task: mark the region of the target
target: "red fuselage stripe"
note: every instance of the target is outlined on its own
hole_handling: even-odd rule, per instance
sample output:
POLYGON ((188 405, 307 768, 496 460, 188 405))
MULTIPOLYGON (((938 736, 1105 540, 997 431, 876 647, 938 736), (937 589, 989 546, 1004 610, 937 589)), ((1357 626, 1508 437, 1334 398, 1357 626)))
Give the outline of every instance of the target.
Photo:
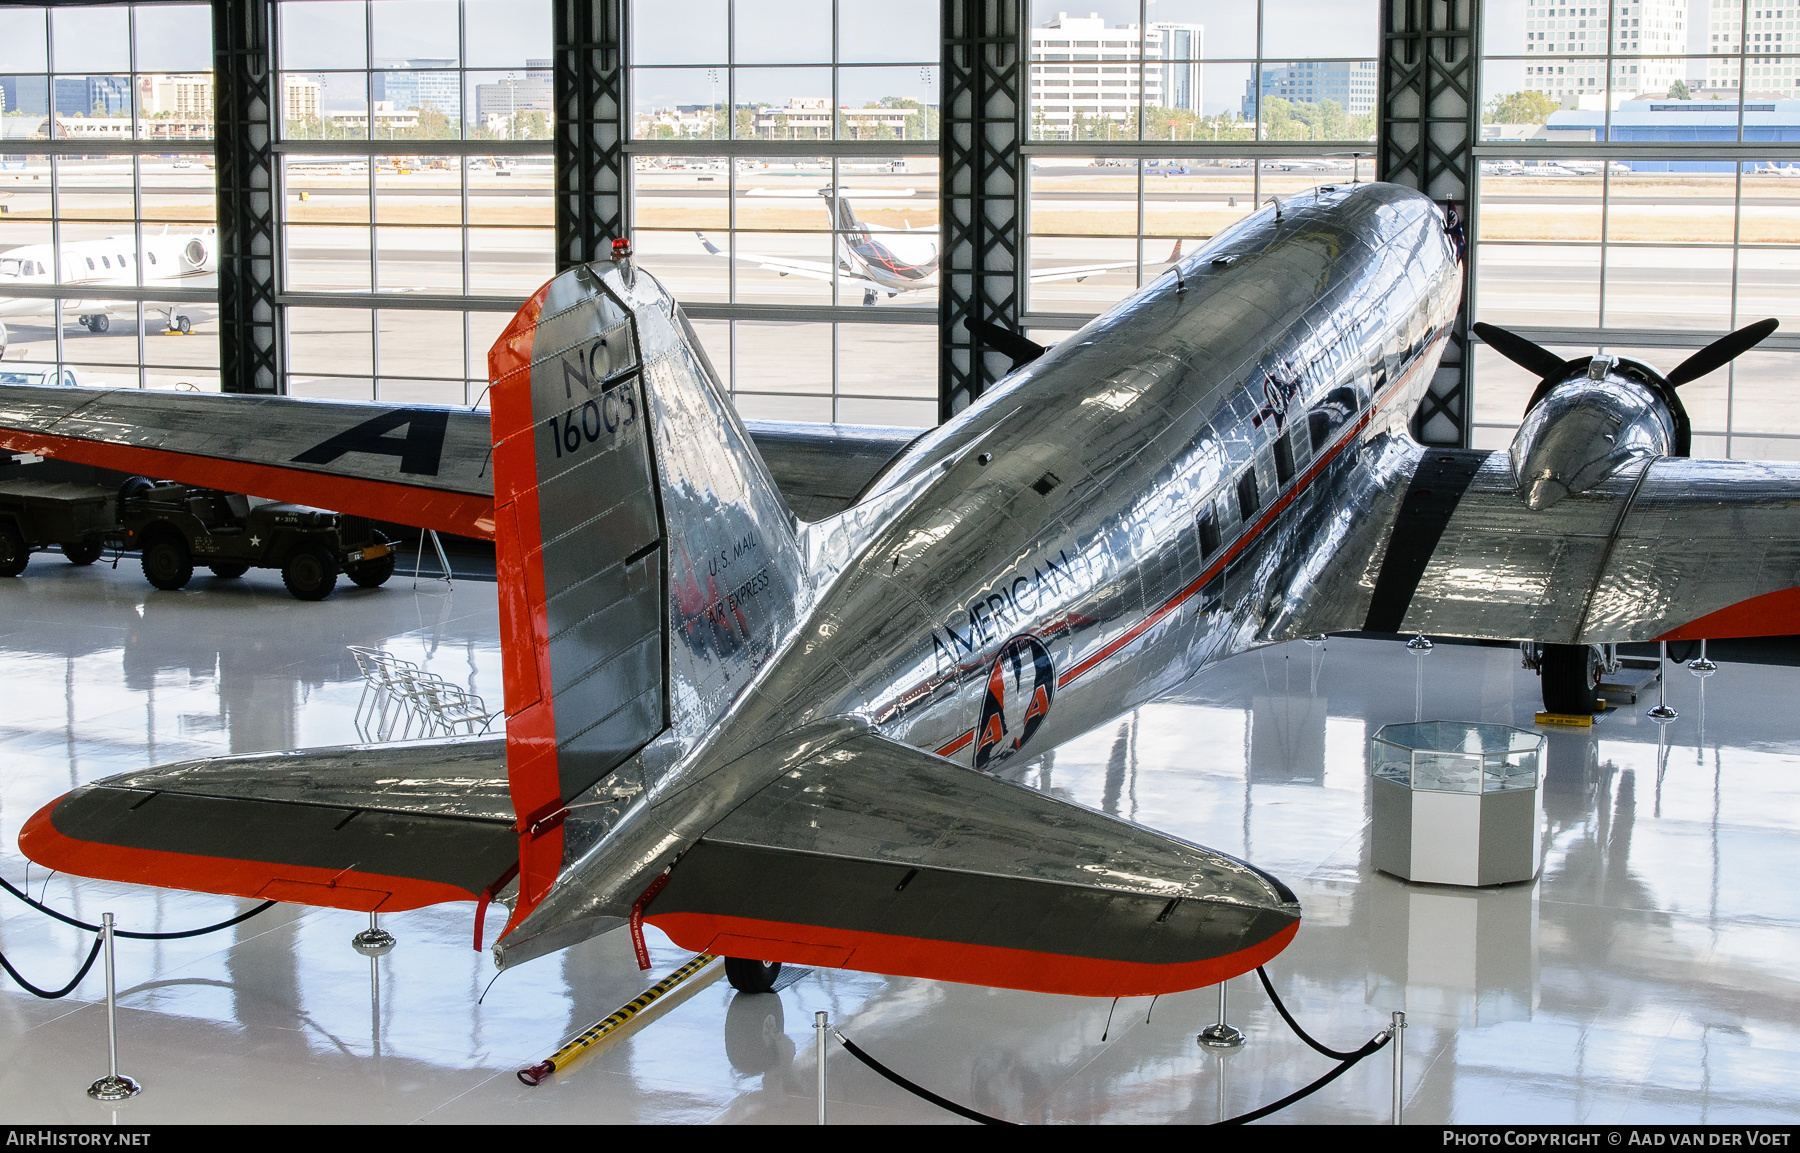
MULTIPOLYGON (((1298 483, 1282 496, 1199 577, 1121 636, 1058 677, 1057 685, 1059 689, 1078 679, 1131 643, 1198 592, 1256 540, 1281 513, 1319 476, 1326 466, 1360 435, 1387 400, 1400 390, 1426 360, 1422 355, 1409 370, 1385 389, 1358 421, 1309 467, 1298 483)), ((936 751, 938 756, 949 756, 967 746, 974 738, 972 729, 936 751)))
POLYGON ((703 913, 673 913, 659 916, 652 911, 646 918, 684 949, 752 956, 759 960, 818 965, 899 976, 960 982, 1058 994, 1099 997, 1161 995, 1212 985, 1265 964, 1289 944, 1300 926, 1297 920, 1255 945, 1216 958, 1168 964, 1112 960, 703 913))

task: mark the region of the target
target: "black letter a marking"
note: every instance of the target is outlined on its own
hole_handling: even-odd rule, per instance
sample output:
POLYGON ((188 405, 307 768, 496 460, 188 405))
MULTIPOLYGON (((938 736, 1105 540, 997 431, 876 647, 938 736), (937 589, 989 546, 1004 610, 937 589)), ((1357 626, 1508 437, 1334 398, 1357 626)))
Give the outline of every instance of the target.
POLYGON ((347 452, 370 453, 399 457, 401 473, 437 476, 447 424, 448 412, 423 409, 398 409, 374 418, 338 434, 293 458, 292 463, 328 465, 347 452), (404 439, 385 435, 403 425, 408 426, 404 439))

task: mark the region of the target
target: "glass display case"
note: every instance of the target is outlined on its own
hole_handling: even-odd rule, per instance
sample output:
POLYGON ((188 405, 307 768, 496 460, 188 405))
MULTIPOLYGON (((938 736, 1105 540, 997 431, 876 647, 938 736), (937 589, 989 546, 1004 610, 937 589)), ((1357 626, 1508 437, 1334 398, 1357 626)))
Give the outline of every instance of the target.
POLYGON ((1542 735, 1499 724, 1445 721, 1424 721, 1383 726, 1370 740, 1369 760, 1372 780, 1372 858, 1376 869, 1413 881, 1483 887, 1529 880, 1537 875, 1542 844, 1540 765, 1544 739, 1542 735))

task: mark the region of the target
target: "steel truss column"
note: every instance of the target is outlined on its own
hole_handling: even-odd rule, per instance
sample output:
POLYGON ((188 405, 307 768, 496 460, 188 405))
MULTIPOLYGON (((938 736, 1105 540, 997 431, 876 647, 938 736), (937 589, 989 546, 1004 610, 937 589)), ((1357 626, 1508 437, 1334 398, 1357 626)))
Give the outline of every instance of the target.
POLYGON ((215 162, 217 213, 217 274, 219 293, 219 346, 221 387, 224 392, 271 394, 284 391, 276 301, 276 159, 273 151, 274 125, 271 18, 273 5, 266 0, 214 0, 211 7, 215 58, 215 162))
POLYGON ((1015 328, 1022 308, 1020 299, 1022 90, 1021 33, 1024 0, 943 0, 941 130, 940 421, 963 409, 1010 369, 1010 358, 990 350, 966 324, 973 319, 1015 328))
POLYGON ((626 109, 625 64, 623 50, 626 0, 554 0, 555 167, 557 188, 556 229, 558 271, 609 256, 611 240, 628 235, 624 141, 626 109))
MULTIPOLYGON (((1380 69, 1380 126, 1377 165, 1379 179, 1422 190, 1434 199, 1454 205, 1473 241, 1470 201, 1476 172, 1473 148, 1479 137, 1478 69, 1479 57, 1477 0, 1383 0, 1383 54, 1380 69)), ((1438 372, 1413 421, 1413 435, 1426 444, 1467 446, 1471 430, 1469 326, 1473 284, 1470 274, 1473 259, 1465 259, 1463 300, 1438 372)))

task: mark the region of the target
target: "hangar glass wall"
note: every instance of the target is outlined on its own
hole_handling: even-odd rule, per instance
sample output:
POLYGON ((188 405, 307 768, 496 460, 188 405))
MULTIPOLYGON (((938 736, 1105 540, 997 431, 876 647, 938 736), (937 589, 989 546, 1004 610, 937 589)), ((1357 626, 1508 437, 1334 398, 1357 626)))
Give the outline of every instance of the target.
MULTIPOLYGON (((1740 0, 1668 0, 1573 7, 1534 0, 1486 0, 1483 34, 1482 117, 1475 224, 1474 317, 1512 328, 1566 356, 1591 355, 1597 347, 1668 369, 1724 331, 1773 315, 1785 325, 1767 343, 1681 391, 1694 425, 1694 456, 1800 459, 1800 409, 1792 398, 1800 357, 1800 56, 1782 51, 1795 43, 1799 11, 1740 0)), ((1474 445, 1503 447, 1519 422, 1536 381, 1480 344, 1475 360, 1474 445)))
POLYGON ((206 3, 69 7, 0 7, 0 327, 0 381, 30 383, 72 379, 91 385, 218 391, 211 15, 206 3))
POLYGON ((1043 328, 1073 328, 1164 272, 1179 240, 1189 251, 1243 216, 1269 195, 1294 193, 1326 180, 1355 179, 1359 165, 1364 179, 1373 176, 1380 10, 1371 0, 1099 0, 1072 14, 1051 0, 1031 0, 1028 24, 1027 324, 1043 328))
POLYGON ((284 320, 286 388, 293 395, 451 404, 484 403, 487 349, 522 302, 555 272, 550 0, 284 0, 276 6, 282 249, 279 298, 284 320))
POLYGON ((939 5, 931 0, 692 0, 680 4, 635 0, 629 8, 631 212, 636 257, 681 299, 745 417, 928 426, 937 418, 937 325, 939 5))

